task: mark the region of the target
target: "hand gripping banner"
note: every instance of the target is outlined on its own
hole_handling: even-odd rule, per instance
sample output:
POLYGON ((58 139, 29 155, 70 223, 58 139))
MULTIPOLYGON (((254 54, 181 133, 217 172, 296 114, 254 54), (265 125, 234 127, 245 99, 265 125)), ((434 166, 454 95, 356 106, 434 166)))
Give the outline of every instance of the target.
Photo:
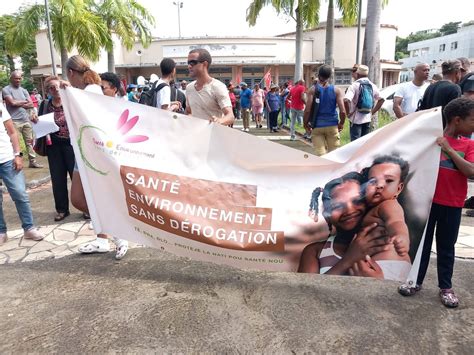
POLYGON ((96 232, 105 233, 192 259, 253 269, 365 276, 404 281, 416 278, 425 227, 436 182, 440 151, 434 140, 442 134, 441 113, 438 109, 416 113, 392 123, 323 157, 318 157, 200 119, 75 89, 67 88, 61 95, 87 202, 96 232))

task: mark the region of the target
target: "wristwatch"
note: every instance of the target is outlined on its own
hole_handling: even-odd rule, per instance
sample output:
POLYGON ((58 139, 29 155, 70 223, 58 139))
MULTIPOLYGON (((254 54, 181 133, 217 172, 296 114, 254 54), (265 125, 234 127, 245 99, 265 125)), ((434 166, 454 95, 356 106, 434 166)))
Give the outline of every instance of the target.
POLYGON ((23 153, 21 152, 18 152, 14 153, 15 157, 23 157, 23 153))

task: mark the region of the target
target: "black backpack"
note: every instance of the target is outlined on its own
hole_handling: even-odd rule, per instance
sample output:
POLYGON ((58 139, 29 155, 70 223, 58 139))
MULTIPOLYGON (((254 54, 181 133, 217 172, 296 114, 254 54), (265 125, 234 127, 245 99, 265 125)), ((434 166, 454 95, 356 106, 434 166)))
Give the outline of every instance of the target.
POLYGON ((142 92, 141 97, 140 95, 139 103, 142 104, 150 106, 156 107, 156 100, 157 92, 166 86, 170 86, 166 83, 160 83, 157 87, 156 84, 158 82, 155 82, 150 90, 142 92))

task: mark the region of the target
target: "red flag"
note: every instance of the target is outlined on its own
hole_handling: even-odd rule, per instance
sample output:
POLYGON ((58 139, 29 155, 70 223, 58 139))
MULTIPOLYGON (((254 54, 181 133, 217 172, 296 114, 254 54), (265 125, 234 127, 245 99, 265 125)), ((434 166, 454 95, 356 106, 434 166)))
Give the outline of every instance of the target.
POLYGON ((263 80, 267 89, 270 89, 271 81, 272 81, 271 74, 271 67, 264 76, 263 75, 263 80))
POLYGON ((242 81, 241 80, 240 74, 239 76, 238 74, 235 80, 235 86, 239 86, 242 81))

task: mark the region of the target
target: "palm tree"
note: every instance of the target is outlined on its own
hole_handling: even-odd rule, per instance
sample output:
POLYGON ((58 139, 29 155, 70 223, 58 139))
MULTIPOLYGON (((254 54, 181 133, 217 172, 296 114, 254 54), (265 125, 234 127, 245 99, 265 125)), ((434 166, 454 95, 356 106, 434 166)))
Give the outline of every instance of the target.
POLYGON ((278 14, 282 12, 295 20, 296 24, 296 36, 295 71, 294 78, 295 82, 303 78, 302 52, 303 34, 303 29, 311 28, 317 25, 319 21, 320 0, 255 0, 248 6, 246 19, 250 26, 255 26, 259 14, 262 8, 267 5, 271 5, 274 7, 278 14))
POLYGON ((377 85, 380 85, 380 20, 382 8, 388 3, 388 0, 369 0, 367 4, 367 13, 362 58, 361 62, 369 67, 369 79, 377 85))
POLYGON ((141 5, 135 0, 99 0, 94 7, 96 12, 104 21, 108 30, 109 42, 109 46, 106 47, 108 56, 108 71, 115 72, 115 65, 112 36, 115 35, 120 39, 122 44, 127 50, 131 50, 137 38, 145 48, 150 44, 152 37, 148 25, 154 25, 155 21, 152 15, 141 5))
MULTIPOLYGON (((94 61, 99 60, 100 48, 109 46, 110 38, 105 24, 100 17, 94 14, 89 10, 93 0, 49 0, 49 5, 52 30, 52 39, 61 56, 62 76, 65 77, 66 73, 64 69, 68 58, 68 54, 74 47, 82 55, 87 58, 94 61)), ((36 4, 20 10, 15 23, 6 33, 6 43, 9 48, 14 48, 16 52, 21 52, 26 49, 28 42, 45 24, 46 19, 45 6, 36 4)))
MULTIPOLYGON (((328 11, 326 25, 326 32, 325 63, 329 65, 334 66, 334 59, 333 55, 334 43, 334 0, 328 0, 328 11)), ((342 20, 345 25, 352 25, 355 23, 358 13, 358 0, 337 0, 337 7, 342 13, 342 20)))

